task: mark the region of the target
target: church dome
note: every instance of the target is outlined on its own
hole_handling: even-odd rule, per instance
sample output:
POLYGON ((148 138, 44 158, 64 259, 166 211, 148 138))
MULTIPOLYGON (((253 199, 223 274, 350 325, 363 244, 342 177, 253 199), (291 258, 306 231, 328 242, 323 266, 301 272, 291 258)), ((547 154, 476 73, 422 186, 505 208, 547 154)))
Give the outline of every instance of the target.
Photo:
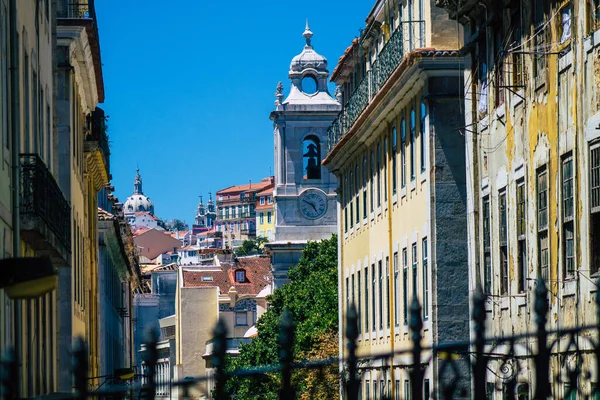
POLYGON ((312 68, 320 72, 326 72, 328 63, 326 58, 315 51, 311 44, 311 38, 313 34, 308 25, 308 21, 307 20, 306 28, 302 36, 306 39, 306 44, 302 52, 293 58, 290 65, 290 72, 301 72, 308 68, 312 68))
POLYGON ((148 212, 152 215, 154 215, 154 206, 149 197, 144 195, 142 189, 142 181, 138 168, 134 183, 134 193, 129 197, 127 199, 124 206, 124 214, 132 214, 138 212, 148 212))

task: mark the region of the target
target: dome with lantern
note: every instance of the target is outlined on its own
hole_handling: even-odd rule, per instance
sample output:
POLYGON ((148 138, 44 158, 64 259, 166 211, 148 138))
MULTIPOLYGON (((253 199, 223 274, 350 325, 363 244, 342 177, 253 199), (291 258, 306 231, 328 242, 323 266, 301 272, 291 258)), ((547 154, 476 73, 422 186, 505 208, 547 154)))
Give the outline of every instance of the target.
POLYGON ((311 43, 311 39, 313 35, 312 31, 310 29, 307 21, 305 30, 303 36, 306 40, 306 44, 301 53, 294 57, 293 58, 290 65, 290 72, 301 72, 308 68, 314 69, 320 72, 327 72, 328 63, 326 58, 315 51, 311 43))
POLYGON ((139 173, 139 169, 137 169, 137 173, 134 182, 134 193, 130 196, 127 199, 124 206, 124 214, 133 214, 139 212, 147 212, 154 216, 154 206, 149 197, 145 196, 142 189, 142 179, 139 173))

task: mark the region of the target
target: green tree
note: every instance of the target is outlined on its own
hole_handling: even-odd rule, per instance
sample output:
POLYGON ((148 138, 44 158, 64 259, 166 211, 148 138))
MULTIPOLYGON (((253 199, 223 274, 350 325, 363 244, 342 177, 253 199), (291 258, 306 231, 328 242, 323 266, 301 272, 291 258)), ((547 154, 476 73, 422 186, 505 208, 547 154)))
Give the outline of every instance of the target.
MULTIPOLYGON (((278 338, 280 318, 285 308, 291 310, 296 326, 296 336, 294 348, 294 362, 318 358, 338 356, 337 338, 338 329, 337 235, 333 235, 330 239, 308 243, 298 264, 290 269, 288 274, 290 282, 277 289, 268 298, 271 307, 257 320, 257 337, 249 344, 242 346, 238 357, 230 359, 229 370, 278 363, 278 338)), ((279 374, 271 374, 247 379, 234 378, 228 381, 228 390, 234 399, 276 399, 280 381, 279 374)), ((316 387, 326 386, 336 394, 339 386, 339 376, 335 372, 336 364, 325 374, 325 378, 303 371, 295 371, 293 379, 299 398, 305 398, 316 387), (316 383, 324 379, 328 380, 326 384, 316 383)))

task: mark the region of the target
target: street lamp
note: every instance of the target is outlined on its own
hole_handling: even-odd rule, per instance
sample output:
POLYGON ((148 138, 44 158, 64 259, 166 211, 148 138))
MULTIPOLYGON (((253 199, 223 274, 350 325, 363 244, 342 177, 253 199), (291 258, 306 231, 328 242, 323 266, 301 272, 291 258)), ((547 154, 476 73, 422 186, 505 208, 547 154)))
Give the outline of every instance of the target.
POLYGON ((25 257, 23 258, 8 258, 0 260, 0 288, 3 288, 8 297, 14 300, 18 300, 36 298, 42 296, 56 288, 58 277, 49 257, 25 257))

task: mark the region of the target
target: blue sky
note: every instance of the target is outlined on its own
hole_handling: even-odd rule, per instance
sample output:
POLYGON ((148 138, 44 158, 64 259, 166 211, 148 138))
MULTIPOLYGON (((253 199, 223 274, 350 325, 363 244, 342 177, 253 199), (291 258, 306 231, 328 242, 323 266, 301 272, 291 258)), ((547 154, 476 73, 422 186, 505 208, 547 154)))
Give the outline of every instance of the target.
POLYGON ((270 0, 217 2, 205 0, 157 1, 97 0, 96 4, 105 89, 105 103, 101 105, 109 116, 108 131, 111 148, 111 171, 117 196, 123 203, 132 192, 136 166, 140 168, 144 192, 154 203, 157 216, 167 219, 178 218, 192 224, 199 196, 233 185, 258 181, 273 171, 273 130, 269 115, 272 110, 277 82, 282 80, 286 95, 289 89, 288 71, 291 58, 302 51, 304 40, 302 35, 307 17, 314 35, 312 43, 316 51, 328 58, 330 72, 335 68, 338 58, 359 32, 374 2, 353 0, 303 1, 270 0))

